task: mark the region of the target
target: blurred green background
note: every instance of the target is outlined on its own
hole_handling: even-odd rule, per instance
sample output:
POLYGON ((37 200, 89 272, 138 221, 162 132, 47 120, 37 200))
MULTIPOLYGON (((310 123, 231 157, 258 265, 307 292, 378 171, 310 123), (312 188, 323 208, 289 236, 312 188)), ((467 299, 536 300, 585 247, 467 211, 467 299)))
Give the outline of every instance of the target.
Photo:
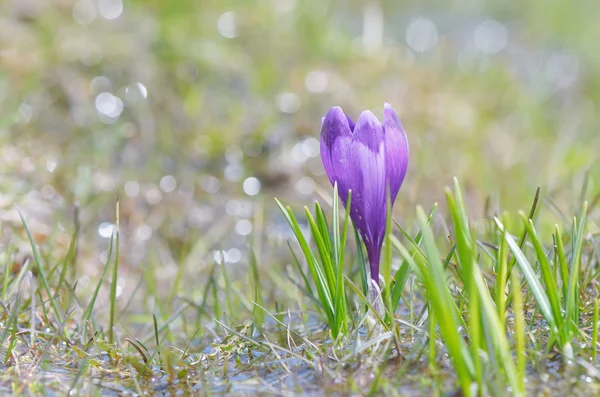
POLYGON ((566 203, 578 194, 585 169, 590 168, 593 182, 598 176, 600 73, 600 7, 595 0, 573 2, 556 0, 529 2, 441 1, 214 0, 195 1, 123 0, 4 0, 0 6, 0 204, 5 238, 9 240, 8 225, 17 224, 12 203, 20 204, 31 219, 38 241, 66 242, 73 229, 75 204, 80 208, 79 220, 91 255, 85 273, 95 276, 114 224, 114 200, 120 191, 124 265, 130 269, 152 258, 162 265, 161 278, 173 277, 178 261, 192 251, 199 254, 189 266, 190 272, 224 253, 229 263, 245 262, 247 242, 260 231, 267 241, 280 241, 287 233, 272 204, 275 195, 294 205, 309 204, 319 188, 329 189, 317 151, 321 118, 333 105, 339 105, 355 119, 364 108, 381 117, 384 100, 394 105, 406 129, 412 150, 407 177, 395 207, 400 219, 411 219, 415 204, 427 207, 443 197, 443 189, 456 175, 466 190, 474 216, 483 216, 487 198, 491 209, 528 209, 536 186, 541 185, 544 193, 566 203), (257 207, 266 209, 257 226, 257 207))

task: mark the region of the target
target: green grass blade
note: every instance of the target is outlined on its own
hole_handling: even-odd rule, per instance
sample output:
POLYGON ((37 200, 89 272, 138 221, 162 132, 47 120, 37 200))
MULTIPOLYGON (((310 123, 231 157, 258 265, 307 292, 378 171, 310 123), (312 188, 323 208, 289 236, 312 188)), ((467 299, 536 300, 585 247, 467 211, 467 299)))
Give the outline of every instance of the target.
POLYGON ((562 329, 563 318, 562 317, 562 310, 558 293, 558 288, 548 259, 531 220, 526 218, 524 214, 521 213, 520 215, 526 228, 536 252, 537 259, 540 265, 542 279, 546 287, 545 289, 556 325, 560 329, 562 329))
POLYGON ((502 328, 506 325, 504 323, 506 306, 507 302, 506 287, 508 267, 508 249, 506 240, 503 232, 501 236, 500 234, 499 249, 497 253, 496 268, 497 273, 495 289, 495 301, 502 328))
POLYGON ((460 275, 465 287, 467 293, 471 291, 471 286, 472 270, 474 262, 473 251, 474 253, 473 240, 470 233, 468 222, 458 180, 454 177, 454 193, 450 189, 446 189, 446 196, 450 213, 454 222, 456 249, 460 265, 460 275))
POLYGON ((368 294, 369 284, 368 276, 366 271, 368 264, 365 257, 364 252, 363 243, 361 237, 358 232, 356 228, 353 226, 355 236, 355 240, 357 248, 357 255, 358 259, 359 271, 361 278, 361 284, 363 293, 365 296, 368 294))
POLYGON ((570 267, 569 284, 566 306, 566 315, 567 327, 570 331, 570 334, 576 334, 579 320, 579 288, 580 268, 582 252, 582 248, 584 237, 584 231, 586 222, 587 206, 587 202, 583 202, 579 217, 574 220, 573 225, 573 241, 572 262, 570 267))
MULTIPOLYGON (((344 254, 346 245, 348 229, 350 223, 351 197, 351 191, 349 191, 344 218, 343 229, 341 239, 339 243, 339 253, 336 278, 336 289, 335 293, 336 297, 336 316, 341 322, 341 332, 345 334, 348 327, 348 323, 347 308, 344 278, 344 254)), ((338 220, 337 213, 337 204, 334 207, 334 218, 338 220)), ((334 198, 337 203, 337 184, 334 190, 334 198)), ((334 234, 338 227, 339 225, 335 224, 334 234)))
POLYGON ((104 278, 110 266, 112 257, 113 249, 113 245, 115 236, 114 233, 111 236, 109 245, 108 256, 101 275, 99 279, 90 301, 87 306, 82 317, 81 326, 85 331, 84 323, 89 320, 98 295, 100 289, 104 278))
MULTIPOLYGON (((403 260, 400 267, 396 272, 393 278, 394 283, 391 300, 392 306, 392 312, 394 312, 397 308, 407 281, 410 275, 410 267, 407 261, 403 260)), ((420 230, 413 240, 403 227, 402 228, 397 222, 396 225, 404 236, 409 240, 411 246, 416 247, 420 252, 420 246, 422 238, 422 233, 420 230)), ((435 202, 429 213, 427 220, 428 227, 430 225, 438 206, 435 202)), ((392 234, 391 239, 392 245, 396 245, 395 237, 392 234)))
MULTIPOLYGON (((433 234, 427 223, 427 218, 422 208, 418 206, 417 211, 418 220, 423 234, 423 240, 428 263, 428 271, 423 272, 423 280, 428 296, 436 315, 442 336, 452 358, 463 392, 469 395, 472 380, 475 372, 472 358, 463 338, 457 331, 459 327, 459 316, 447 283, 439 253, 433 234)), ((414 264, 413 258, 404 247, 400 246, 404 258, 414 264)), ((421 270, 419 266, 414 265, 414 269, 421 270)))
MULTIPOLYGON (((526 374, 526 363, 525 340, 525 323, 523 298, 521 288, 521 283, 516 272, 511 275, 512 298, 515 324, 514 327, 514 333, 516 341, 516 347, 517 369, 519 381, 518 389, 524 391, 525 389, 525 385, 524 381, 526 374)), ((504 312, 499 312, 500 318, 503 318, 504 312)))
POLYGON ((338 192, 337 181, 334 186, 332 205, 332 247, 330 247, 330 251, 333 255, 333 263, 335 268, 334 271, 337 272, 341 265, 340 261, 340 257, 342 254, 340 238, 339 231, 339 207, 338 192))
POLYGON ((392 291, 392 277, 391 273, 392 255, 392 245, 391 241, 392 229, 392 208, 391 197, 389 193, 389 187, 386 191, 386 218, 384 239, 383 252, 383 259, 381 269, 381 274, 383 275, 384 285, 382 296, 383 298, 383 303, 387 310, 386 321, 393 325, 392 291))
POLYGON ((315 256, 309 246, 291 209, 287 209, 279 200, 275 199, 276 202, 280 210, 288 222, 302 250, 317 290, 317 294, 322 305, 324 313, 330 324, 333 324, 334 308, 331 294, 328 283, 321 267, 318 263, 315 256))
POLYGON ((598 334, 599 310, 599 300, 597 297, 594 300, 593 316, 592 337, 592 363, 595 364, 597 363, 597 356, 598 334))
POLYGON ((116 308, 117 292, 117 288, 119 265, 119 199, 117 196, 116 207, 115 239, 115 258, 113 266, 113 271, 111 280, 110 301, 110 309, 109 326, 108 330, 109 334, 109 341, 112 345, 115 339, 114 334, 114 325, 116 308))
POLYGON ((311 285, 305 272, 289 242, 287 242, 288 247, 293 258, 295 264, 302 277, 305 284, 305 288, 308 293, 312 296, 314 297, 314 293, 313 293, 311 285))
POLYGON ((62 317, 59 312, 58 307, 52 293, 41 262, 39 254, 29 227, 19 207, 16 205, 16 209, 24 226, 29 240, 37 270, 43 285, 45 291, 48 297, 58 324, 62 323, 62 317))
POLYGON ((503 225, 498 218, 494 218, 495 222, 506 241, 515 258, 516 262, 519 266, 523 275, 529 286, 530 290, 535 298, 540 310, 550 327, 552 333, 557 333, 556 323, 549 300, 534 271, 531 265, 514 239, 507 233, 506 233, 503 225))
POLYGON ((489 326, 487 328, 491 334, 490 337, 492 340, 496 351, 498 355, 498 366, 503 367, 508 380, 514 391, 514 396, 524 396, 526 392, 522 388, 523 378, 518 376, 517 369, 514 363, 510 348, 506 336, 504 328, 501 325, 497 311, 494 306, 487 287, 484 281, 478 266, 473 266, 473 281, 477 290, 484 317, 489 326))
POLYGON ((258 266, 255 254, 253 250, 251 250, 250 255, 250 267, 252 276, 252 280, 254 284, 254 294, 253 317, 254 321, 253 324, 259 329, 263 327, 264 321, 264 311, 258 308, 264 306, 264 305, 260 288, 260 280, 258 266))
POLYGON ((565 306, 567 306, 566 301, 567 301, 569 285, 569 271, 567 262, 567 258, 564 247, 564 244, 561 231, 559 226, 557 223, 555 226, 554 240, 556 248, 556 255, 559 267, 561 278, 562 294, 565 306))
MULTIPOLYGON (((320 228, 307 207, 305 207, 305 211, 317 250, 321 259, 322 268, 324 272, 327 290, 331 293, 333 293, 335 286, 334 266, 332 262, 330 245, 329 240, 329 232, 322 233, 320 228)), ((317 213, 320 213, 319 209, 317 209, 317 213)))

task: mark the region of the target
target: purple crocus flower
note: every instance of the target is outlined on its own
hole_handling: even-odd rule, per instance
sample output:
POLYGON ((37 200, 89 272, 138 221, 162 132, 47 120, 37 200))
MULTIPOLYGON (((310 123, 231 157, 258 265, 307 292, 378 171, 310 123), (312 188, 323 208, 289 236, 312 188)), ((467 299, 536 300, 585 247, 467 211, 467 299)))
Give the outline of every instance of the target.
POLYGON ((321 137, 320 151, 326 173, 332 185, 337 181, 340 199, 346 204, 348 197, 348 191, 352 190, 351 210, 350 215, 366 246, 369 260, 372 280, 378 285, 380 255, 386 229, 386 190, 389 185, 392 205, 406 174, 409 151, 407 138, 398 116, 389 104, 385 103, 383 125, 371 111, 363 111, 355 124, 343 111, 340 107, 333 107, 323 119, 321 137))

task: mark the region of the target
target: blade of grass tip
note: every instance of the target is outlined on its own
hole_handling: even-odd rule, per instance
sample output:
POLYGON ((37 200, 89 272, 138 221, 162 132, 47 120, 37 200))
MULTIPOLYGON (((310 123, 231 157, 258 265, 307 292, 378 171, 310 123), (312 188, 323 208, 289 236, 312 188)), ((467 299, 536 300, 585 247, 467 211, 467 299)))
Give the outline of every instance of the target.
POLYGON ((87 306, 82 317, 81 326, 83 330, 83 336, 82 340, 85 340, 85 331, 86 327, 83 326, 85 322, 89 320, 98 295, 100 289, 104 278, 110 266, 113 250, 113 244, 115 236, 113 232, 110 239, 107 259, 102 272, 90 301, 87 306))
POLYGON ((342 234, 340 249, 339 261, 338 266, 338 271, 341 275, 343 272, 343 266, 346 246, 347 240, 347 236, 349 227, 348 227, 351 222, 350 217, 350 213, 352 202, 352 192, 350 189, 348 192, 348 197, 347 202, 345 208, 346 208, 345 212, 344 219, 342 234))
MULTIPOLYGON (((516 341, 517 373, 518 371, 519 385, 519 389, 523 391, 525 390, 524 380, 526 375, 526 365, 525 342, 525 328, 524 309, 522 292, 520 287, 521 282, 516 272, 511 275, 511 282, 513 301, 512 299, 514 314, 514 333, 516 341)), ((501 319, 504 313, 500 313, 500 317, 501 319)))
POLYGON ((114 231, 115 239, 115 256, 111 281, 110 298, 110 303, 109 326, 108 330, 109 334, 109 343, 112 344, 114 343, 114 324, 116 307, 117 293, 117 288, 119 264, 119 222, 120 218, 119 203, 119 193, 117 193, 116 206, 116 219, 114 231))
MULTIPOLYGON (((124 338, 124 340, 134 347, 134 348, 142 358, 145 364, 148 364, 148 359, 143 351, 135 342, 128 338, 124 338)), ((183 359, 183 354, 182 357, 183 359)))
POLYGON ((581 208, 579 218, 574 219, 573 226, 573 245, 572 260, 569 277, 569 284, 566 309, 566 321, 568 322, 567 327, 571 330, 570 334, 575 334, 577 331, 579 319, 579 279, 581 275, 580 268, 584 235, 583 236, 586 222, 587 206, 587 202, 584 202, 581 208))
POLYGON ((175 298, 177 295, 185 267, 184 265, 186 256, 189 255, 190 249, 189 244, 185 243, 183 246, 179 254, 179 260, 177 266, 177 270, 170 292, 166 301, 167 309, 169 312, 173 310, 173 306, 175 298))
MULTIPOLYGON (((292 212, 289 209, 289 213, 293 220, 296 226, 298 240, 302 248, 318 292, 319 298, 325 311, 326 316, 330 319, 330 323, 333 324, 334 307, 332 294, 333 292, 330 287, 332 283, 331 279, 332 275, 331 266, 328 267, 324 264, 319 264, 313 252, 306 241, 292 212)), ((312 222, 311 230, 315 241, 318 237, 313 234, 316 230, 314 220, 311 214, 307 211, 308 216, 310 216, 309 225, 312 222)), ((322 243, 320 244, 321 250, 323 249, 322 243)), ((323 254, 326 258, 326 254, 323 251, 323 254)))
POLYGON ((213 315, 215 319, 220 320, 221 316, 221 312, 218 294, 218 289, 217 282, 215 279, 215 275, 211 280, 211 289, 213 297, 213 315))
POLYGON ((516 263, 519 264, 522 273, 530 288, 531 292, 535 298, 541 312, 551 329, 552 333, 556 333, 558 330, 556 327, 556 322, 547 296, 543 288, 538 280, 534 270, 522 251, 510 234, 506 233, 503 225, 498 218, 494 218, 496 225, 504 236, 507 243, 515 258, 516 263))
MULTIPOLYGON (((411 263, 414 263, 413 272, 421 279, 425 278, 427 270, 423 263, 427 263, 427 259, 424 253, 420 251, 416 245, 411 246, 412 251, 408 253, 413 261, 411 261, 404 257, 404 261, 408 263, 410 268, 411 263)), ((402 253, 405 248, 403 244, 394 236, 391 236, 390 240, 398 252, 402 253)), ((410 240, 407 242, 410 244, 410 240)))
POLYGON ((293 231, 307 262, 308 267, 314 281, 320 299, 326 311, 327 301, 324 295, 326 291, 324 289, 326 282, 320 266, 317 265, 315 256, 312 252, 296 219, 291 209, 287 208, 276 198, 275 199, 276 203, 293 231))
POLYGON ((6 301, 7 299, 8 289, 10 277, 9 264, 13 263, 12 262, 10 253, 7 253, 7 260, 5 263, 4 276, 2 292, 2 301, 6 301))
POLYGON ((258 198, 260 199, 256 200, 253 221, 253 230, 251 243, 252 245, 254 254, 258 263, 262 260, 262 248, 264 232, 264 202, 263 198, 258 198))
MULTIPOLYGON (((328 230, 322 231, 307 207, 305 207, 305 212, 312 234, 321 262, 327 284, 325 284, 331 296, 334 292, 335 288, 334 266, 331 259, 331 252, 330 247, 332 243, 328 242, 329 238, 329 234, 328 230)), ((317 219, 319 219, 320 209, 317 202, 316 204, 317 210, 317 219)))
MULTIPOLYGON (((341 329, 344 334, 347 332, 348 325, 347 306, 345 289, 344 284, 344 254, 347 240, 348 224, 351 222, 349 217, 351 206, 351 191, 349 191, 348 196, 344 218, 343 229, 341 239, 339 242, 334 242, 334 246, 339 246, 339 253, 336 271, 336 298, 337 302, 336 307, 337 311, 337 315, 341 322, 341 329)), ((335 221, 334 232, 338 229, 338 220, 337 211, 335 211, 334 216, 335 221)), ((335 209, 337 206, 337 196, 337 183, 334 192, 335 209)))
POLYGON ((203 316, 210 317, 207 309, 206 308, 207 302, 212 285, 212 281, 216 270, 216 266, 214 263, 210 271, 202 293, 202 304, 193 306, 197 309, 195 326, 196 330, 200 328, 200 323, 203 316))
POLYGON ((36 326, 35 328, 36 320, 35 322, 36 316, 36 312, 35 289, 36 291, 35 281, 33 275, 31 271, 29 271, 27 277, 29 286, 31 289, 31 305, 30 303, 31 308, 30 329, 30 346, 34 346, 36 337, 36 326))
POLYGON ((473 362, 475 371, 475 380, 481 389, 484 384, 483 369, 480 352, 481 348, 481 344, 483 336, 481 328, 482 327, 480 310, 479 305, 479 298, 475 284, 472 282, 469 294, 468 310, 469 314, 468 323, 471 345, 471 354, 473 358, 473 362))
POLYGON ((309 295, 314 296, 311 285, 301 264, 291 246, 290 242, 288 240, 287 244, 294 261, 294 263, 299 271, 303 280, 305 284, 305 288, 309 295))
MULTIPOLYGON (((144 394, 143 393, 138 380, 137 377, 133 376, 131 380, 138 395, 144 394)), ((126 365, 129 372, 130 373, 135 373, 134 369, 133 369, 131 364, 126 360, 124 360, 125 364, 126 365)), ((119 339, 117 337, 115 340, 118 347, 120 351, 124 350, 122 345, 119 339)))
POLYGON ((159 361, 160 363, 161 361, 160 349, 159 334, 157 322, 156 316, 157 315, 153 314, 153 320, 154 334, 156 346, 156 351, 159 361))
POLYGON ((254 295, 253 316, 254 320, 253 325, 258 329, 262 328, 264 321, 264 312, 257 308, 263 305, 262 295, 260 289, 259 273, 257 264, 256 257, 253 250, 251 250, 250 255, 250 265, 254 287, 254 295))
POLYGON ((499 318, 500 319, 503 330, 505 326, 505 314, 507 299, 506 288, 508 265, 508 248, 504 235, 500 235, 499 249, 497 252, 496 269, 497 273, 495 289, 495 301, 499 318))
POLYGON ((333 255, 334 270, 336 273, 341 265, 340 260, 341 250, 340 252, 341 247, 339 231, 339 210, 338 189, 337 182, 335 182, 334 185, 332 207, 332 247, 330 247, 330 251, 333 255))
POLYGON ((359 271, 361 278, 361 285, 363 293, 366 296, 368 293, 368 286, 369 284, 367 272, 366 273, 367 265, 363 249, 363 244, 360 236, 357 229, 353 226, 355 236, 355 240, 357 248, 357 255, 358 259, 359 271))
POLYGON ((324 313, 332 325, 333 323, 333 315, 334 311, 331 293, 328 287, 328 283, 321 267, 318 263, 314 254, 308 244, 291 209, 285 207, 278 199, 274 198, 280 210, 286 219, 294 234, 303 252, 317 290, 317 293, 322 304, 324 313))
MULTIPOLYGON (((332 234, 329 229, 329 225, 325 214, 322 208, 319 203, 315 200, 314 210, 315 208, 315 221, 318 230, 324 244, 325 251, 328 257, 333 257, 332 253, 337 249, 333 245, 332 238, 332 234)), ((332 262, 332 267, 335 266, 335 260, 333 264, 332 262)), ((337 252, 334 254, 337 255, 337 252)))
POLYGON ((19 290, 15 299, 15 303, 12 309, 8 323, 8 325, 5 329, 0 340, 5 341, 8 334, 10 333, 10 341, 6 350, 4 364, 7 365, 12 356, 12 352, 15 347, 18 340, 16 334, 19 327, 18 321, 19 309, 20 311, 22 296, 21 298, 21 293, 19 290))
POLYGON ((389 324, 393 325, 397 324, 393 320, 392 295, 392 278, 391 273, 392 251, 392 244, 390 238, 392 231, 392 208, 391 197, 388 184, 386 191, 386 221, 385 225, 383 261, 381 268, 384 282, 383 297, 384 304, 387 310, 386 320, 389 324))
POLYGON ((410 275, 410 268, 407 261, 403 261, 400 267, 396 273, 393 279, 394 283, 393 289, 391 295, 391 311, 394 312, 397 310, 403 292, 407 281, 410 275))
POLYGON ((578 199, 579 208, 581 208, 585 205, 587 206, 586 200, 585 199, 587 195, 589 185, 590 175, 590 170, 589 166, 585 169, 582 186, 580 193, 579 200, 578 199))
POLYGON ((454 192, 446 187, 446 197, 451 215, 453 220, 455 233, 455 240, 460 266, 460 276, 465 286, 467 293, 471 291, 472 268, 474 263, 474 249, 472 245, 472 240, 460 187, 457 178, 454 178, 454 192))
MULTIPOLYGON (((411 247, 413 258, 418 260, 412 262, 416 263, 417 267, 409 266, 419 279, 424 279, 427 270, 423 263, 427 263, 427 258, 416 244, 413 242, 414 245, 411 247)), ((444 271, 447 269, 454 254, 456 249, 456 244, 453 243, 442 263, 444 271)), ((421 323, 425 320, 426 306, 424 306, 417 318, 417 324, 421 323)), ((400 247, 402 247, 398 239, 397 240, 393 235, 391 239, 396 248, 402 252, 400 247)), ((460 325, 466 329, 467 325, 461 315, 459 318, 460 325)), ((413 239, 409 239, 409 244, 413 239)), ((411 314, 412 312, 412 305, 411 307, 411 314)))
MULTIPOLYGON (((19 207, 15 206, 18 213, 26 231, 29 240, 37 270, 42 282, 45 291, 49 299, 54 314, 58 323, 62 323, 62 316, 61 316, 55 299, 52 299, 53 295, 50 289, 40 258, 38 251, 29 227, 19 207)), ((66 336, 66 329, 65 334, 66 336)))
MULTIPOLYGON (((422 232, 420 229, 414 240, 410 234, 396 222, 394 222, 397 227, 400 231, 409 244, 408 244, 411 249, 414 250, 414 255, 417 255, 425 259, 425 253, 420 249, 422 238, 422 232)), ((427 225, 430 226, 437 208, 438 204, 434 202, 434 205, 428 216, 427 221, 427 225)), ((395 236, 391 235, 392 242, 395 244, 395 241, 398 241, 395 236)))
MULTIPOLYGON (((394 285, 392 292, 392 312, 395 312, 398 306, 407 281, 410 275, 410 267, 407 261, 403 260, 402 264, 393 277, 394 285)), ((429 213, 427 221, 428 226, 429 226, 437 210, 438 204, 434 203, 429 213)), ((421 231, 419 231, 414 239, 414 246, 420 247, 422 236, 421 231)), ((409 241, 412 240, 406 231, 396 222, 394 222, 401 232, 404 235, 408 237, 409 241)), ((394 236, 391 234, 391 241, 392 245, 395 245, 394 236)))
POLYGON ((503 368, 507 378, 514 391, 514 395, 520 397, 525 395, 524 391, 520 387, 523 381, 523 377, 519 377, 516 369, 508 342, 506 338, 506 333, 505 329, 501 328, 496 309, 489 294, 489 290, 485 283, 480 270, 478 266, 474 266, 473 271, 474 271, 473 280, 479 296, 483 315, 488 326, 486 328, 490 334, 495 350, 498 354, 498 366, 503 368))
POLYGON ((561 277, 561 281, 563 302, 567 308, 568 293, 569 283, 569 271, 567 263, 567 257, 565 252, 563 239, 562 237, 562 233, 558 224, 555 224, 554 228, 555 230, 554 237, 555 249, 561 277))
POLYGON ((562 310, 558 293, 558 288, 548 259, 531 220, 526 218, 524 214, 520 213, 520 215, 529 235, 535 249, 538 262, 539 261, 542 279, 546 287, 545 291, 548 298, 557 327, 562 330, 563 319, 562 316, 562 310))
POLYGON ((4 318, 8 318, 7 325, 6 327, 3 327, 3 330, 0 334, 0 340, 5 341, 8 335, 11 330, 11 324, 13 321, 13 317, 17 316, 17 309, 20 302, 20 295, 17 293, 15 304, 12 311, 2 302, 0 302, 0 306, 2 307, 5 312, 4 318))
MULTIPOLYGON (((537 207, 539 203, 540 195, 540 186, 538 186, 535 193, 533 202, 528 215, 528 219, 533 220, 536 213, 537 207)), ((521 236, 519 242, 518 247, 522 250, 524 246, 526 240, 527 234, 527 230, 528 229, 524 228, 521 236)), ((507 278, 509 277, 512 270, 516 262, 516 257, 513 257, 513 260, 510 262, 507 273, 507 278)))
POLYGON ((76 205, 74 215, 75 221, 74 219, 75 228, 72 236, 70 241, 69 248, 67 254, 64 259, 62 265, 62 269, 59 278, 55 293, 56 294, 55 298, 57 297, 61 286, 65 279, 68 268, 74 268, 76 262, 77 250, 77 245, 79 234, 80 229, 79 214, 79 207, 76 205))
MULTIPOLYGON (((170 332, 170 326, 178 319, 179 319, 183 312, 187 310, 188 307, 193 306, 189 302, 183 301, 181 305, 166 319, 158 329, 159 334, 165 331, 167 335, 163 336, 163 340, 169 336, 170 332)), ((154 332, 152 334, 143 338, 146 342, 152 339, 154 332)))
POLYGON ((236 311, 234 310, 233 301, 231 294, 232 290, 232 286, 228 275, 225 257, 225 250, 219 250, 219 254, 221 258, 220 263, 221 271, 223 278, 225 286, 224 291, 227 310, 228 311, 227 316, 231 321, 235 322, 236 320, 235 315, 236 311))
MULTIPOLYGON (((325 214, 321 211, 323 227, 320 232, 325 235, 325 242, 329 241, 327 248, 329 257, 332 263, 332 271, 333 275, 331 287, 330 286, 334 303, 334 318, 336 331, 331 334, 340 335, 346 334, 346 316, 344 304, 345 297, 343 290, 343 280, 340 286, 339 274, 342 269, 339 258, 340 254, 340 248, 341 244, 339 230, 339 205, 337 183, 335 183, 334 187, 332 205, 332 229, 330 234, 327 226, 325 214)), ((317 205, 315 210, 320 211, 320 207, 317 205)))
POLYGON ((594 297, 593 325, 592 330, 592 363, 595 364, 597 363, 597 356, 598 334, 599 310, 599 301, 598 297, 594 297))

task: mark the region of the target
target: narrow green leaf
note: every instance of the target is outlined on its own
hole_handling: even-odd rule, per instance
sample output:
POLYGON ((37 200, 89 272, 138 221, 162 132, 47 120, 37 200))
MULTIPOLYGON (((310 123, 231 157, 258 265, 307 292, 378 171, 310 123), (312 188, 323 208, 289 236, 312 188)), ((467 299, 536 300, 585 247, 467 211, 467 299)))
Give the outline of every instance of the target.
POLYGON ((522 219, 535 249, 538 262, 539 261, 542 279, 546 287, 545 291, 551 308, 556 326, 560 329, 562 329, 563 318, 562 317, 562 308, 561 308, 557 285, 550 264, 543 247, 538 237, 532 221, 526 218, 524 214, 520 213, 522 219))
MULTIPOLYGON (((463 392, 467 394, 471 393, 470 386, 475 373, 472 358, 463 338, 457 331, 459 327, 459 316, 447 283, 444 270, 433 234, 427 223, 427 219, 422 208, 417 207, 417 216, 423 235, 423 241, 427 258, 428 271, 423 272, 423 280, 428 296, 433 308, 444 340, 454 364, 463 392)), ((414 264, 412 257, 404 247, 400 245, 401 252, 405 259, 414 264)), ((418 266, 414 265, 414 269, 421 271, 418 266)))
MULTIPOLYGON (((410 274, 410 268, 407 261, 404 259, 400 267, 396 272, 393 278, 394 282, 392 293, 392 311, 396 310, 410 274)), ((422 238, 422 233, 420 229, 413 241, 410 235, 397 223, 395 223, 401 232, 409 241, 411 246, 416 247, 420 250, 420 246, 422 238)), ((428 227, 430 225, 438 206, 435 202, 429 213, 427 220, 428 227)), ((390 242, 394 245, 396 241, 394 236, 392 234, 390 242)))
POLYGON ((292 211, 285 208, 281 202, 277 199, 275 200, 282 213, 288 222, 299 244, 307 262, 308 267, 310 271, 317 290, 317 294, 323 306, 324 313, 330 323, 333 323, 333 304, 330 290, 328 288, 328 284, 322 270, 310 248, 306 240, 292 211))
MULTIPOLYGON (((516 272, 511 275, 511 282, 513 302, 514 320, 515 321, 514 332, 516 343, 517 369, 519 381, 519 390, 524 392, 525 388, 524 380, 526 375, 526 363, 525 340, 525 324, 523 298, 521 288, 521 283, 516 272)), ((499 312, 500 316, 504 316, 504 312, 499 312)))
POLYGON ((556 254, 560 270, 561 278, 562 293, 563 299, 565 306, 568 298, 569 278, 569 271, 567 263, 567 258, 564 247, 564 244, 561 231, 559 226, 557 223, 555 226, 554 240, 556 247, 556 254))
POLYGON ((474 266, 473 271, 473 281, 478 292, 482 309, 485 319, 489 326, 487 328, 491 334, 490 336, 492 340, 498 355, 498 366, 503 367, 510 384, 513 387, 515 396, 525 396, 525 391, 521 388, 523 378, 518 376, 517 371, 506 336, 505 331, 501 326, 498 314, 494 306, 487 287, 484 281, 478 266, 474 266))
MULTIPOLYGON (((39 254, 28 224, 25 219, 19 207, 16 205, 16 209, 24 226, 29 240, 37 270, 41 280, 42 280, 42 284, 51 304, 57 323, 62 323, 62 317, 60 313, 56 304, 56 300, 52 299, 53 295, 52 293, 41 262, 39 254)), ((65 333, 66 336, 66 330, 65 333)))
POLYGON ((531 265, 513 238, 507 233, 506 233, 503 225, 498 218, 494 218, 494 220, 501 233, 503 233, 504 237, 518 264, 529 286, 531 291, 537 302, 541 312, 549 325, 553 333, 557 333, 556 323, 548 298, 541 285, 531 265))
POLYGON ((586 222, 587 206, 587 202, 584 202, 580 212, 579 218, 574 219, 573 226, 573 243, 572 262, 570 267, 569 284, 566 307, 566 314, 567 328, 571 331, 570 334, 576 334, 579 320, 579 289, 580 267, 585 226, 586 222))

